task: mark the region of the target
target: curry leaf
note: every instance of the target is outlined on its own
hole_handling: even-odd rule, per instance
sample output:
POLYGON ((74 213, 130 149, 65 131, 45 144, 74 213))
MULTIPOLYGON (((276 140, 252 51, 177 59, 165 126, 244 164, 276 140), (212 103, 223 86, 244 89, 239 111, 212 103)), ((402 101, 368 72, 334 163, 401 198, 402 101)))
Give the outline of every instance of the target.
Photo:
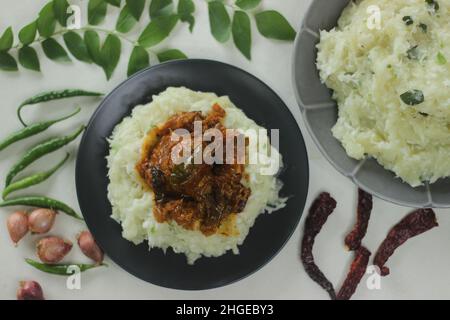
POLYGON ((239 7, 244 10, 248 10, 256 8, 261 2, 261 0, 236 0, 235 4, 239 7))
POLYGON ((17 63, 13 57, 9 54, 5 52, 0 52, 0 70, 7 71, 16 71, 18 70, 17 63))
POLYGON ((261 12, 255 15, 258 30, 264 37, 274 39, 291 41, 295 39, 296 33, 295 31, 286 19, 277 11, 270 10, 261 12))
POLYGON ((172 60, 187 59, 187 56, 181 51, 177 49, 170 49, 165 51, 164 51, 157 54, 158 60, 161 62, 171 61, 172 60))
POLYGON ((195 23, 195 16, 194 18, 193 14, 195 11, 195 5, 193 1, 191 0, 179 0, 177 11, 181 21, 189 24, 189 29, 192 33, 195 23))
POLYGON ((71 31, 69 31, 63 35, 63 38, 67 48, 72 55, 77 59, 81 61, 89 63, 92 62, 85 43, 82 38, 78 33, 71 31))
POLYGON ((130 76, 143 69, 144 69, 149 66, 149 56, 148 52, 144 48, 140 46, 135 46, 131 54, 129 62, 128 67, 127 75, 130 76))
POLYGON ((417 26, 422 30, 423 33, 427 33, 428 31, 428 25, 423 23, 421 23, 417 26))
POLYGON ((139 20, 143 12, 145 4, 145 0, 126 0, 126 3, 128 7, 130 12, 136 20, 139 20))
POLYGON ((12 47, 14 39, 13 34, 12 28, 10 26, 9 29, 8 27, 0 38, 0 52, 4 52, 9 50, 12 47))
POLYGON ((88 7, 88 23, 91 25, 97 25, 104 21, 107 11, 107 4, 108 3, 103 0, 89 0, 88 7))
POLYGON ((42 42, 42 47, 45 54, 49 59, 59 62, 67 62, 71 61, 67 53, 63 47, 54 39, 53 38, 49 38, 42 42))
POLYGON ((84 40, 86 47, 88 53, 93 62, 101 66, 102 64, 101 60, 100 43, 100 38, 97 32, 90 30, 89 30, 85 32, 84 36, 84 40))
POLYGON ((447 64, 447 60, 443 53, 441 52, 440 51, 437 55, 437 60, 438 64, 443 65, 447 64))
POLYGON ((159 43, 165 39, 170 33, 178 22, 178 15, 171 15, 169 16, 160 16, 153 19, 151 21, 142 33, 138 41, 140 45, 146 48, 151 47, 159 43))
POLYGON ((435 0, 426 0, 426 2, 428 5, 428 10, 431 12, 429 13, 435 14, 438 10, 439 12, 440 7, 439 3, 435 0))
POLYGON ((166 15, 171 15, 173 12, 173 0, 152 0, 149 9, 149 13, 151 18, 155 18, 159 16, 166 15))
POLYGON ((119 15, 119 17, 116 24, 116 30, 122 33, 126 33, 128 32, 136 25, 137 21, 131 13, 127 4, 122 9, 119 15))
POLYGON ((417 45, 411 48, 407 51, 407 57, 411 60, 418 60, 420 58, 420 54, 418 46, 417 45))
POLYGON ((121 43, 119 38, 113 34, 109 34, 106 39, 101 49, 100 55, 101 57, 101 63, 107 78, 109 80, 117 66, 120 58, 121 50, 121 43))
POLYGON ((37 31, 37 22, 35 21, 31 23, 22 28, 19 33, 19 39, 23 45, 27 45, 31 43, 35 40, 37 31))
POLYGON ((217 1, 212 1, 208 3, 208 7, 210 24, 211 32, 215 39, 220 42, 226 42, 230 38, 231 30, 231 21, 227 11, 224 4, 220 1, 216 0, 217 1))
POLYGON ((121 4, 121 0, 106 0, 107 3, 113 6, 118 7, 120 8, 121 4))
POLYGON ((55 30, 56 24, 56 19, 54 13, 53 7, 53 3, 49 2, 48 4, 44 6, 42 10, 40 11, 39 16, 37 21, 38 29, 39 33, 42 37, 47 38, 52 36, 55 30))
POLYGON ((423 92, 420 90, 413 89, 415 90, 410 90, 402 94, 400 97, 404 103, 411 106, 418 105, 424 102, 425 100, 425 98, 423 92))
POLYGON ((67 26, 67 20, 69 16, 67 10, 69 6, 69 4, 67 0, 53 0, 53 9, 55 17, 62 27, 63 26, 67 26))
POLYGON ((38 56, 35 50, 32 48, 28 46, 23 46, 19 51, 19 61, 20 63, 24 68, 39 72, 40 70, 40 64, 38 56))
POLYGON ((232 29, 232 33, 234 42, 236 46, 247 59, 251 60, 251 45, 252 41, 251 32, 251 24, 249 16, 243 11, 236 11, 233 18, 232 29))

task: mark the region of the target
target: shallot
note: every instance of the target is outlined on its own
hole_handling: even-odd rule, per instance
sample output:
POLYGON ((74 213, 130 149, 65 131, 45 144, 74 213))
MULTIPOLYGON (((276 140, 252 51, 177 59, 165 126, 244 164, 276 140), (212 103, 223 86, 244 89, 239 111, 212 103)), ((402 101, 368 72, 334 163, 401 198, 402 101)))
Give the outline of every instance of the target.
POLYGON ((40 208, 31 212, 28 218, 29 229, 32 233, 39 234, 43 234, 49 232, 53 226, 55 221, 57 212, 53 210, 49 209, 40 208))
POLYGON ((41 286, 35 281, 22 281, 17 291, 17 300, 45 300, 41 286))
POLYGON ((55 264, 61 261, 69 252, 72 248, 73 244, 69 241, 58 237, 51 236, 53 237, 47 237, 40 240, 37 245, 37 254, 42 262, 49 264, 55 264))
POLYGON ((94 239, 92 235, 89 231, 82 231, 78 236, 78 244, 82 252, 88 257, 94 261, 98 264, 100 264, 103 262, 104 254, 103 252, 97 244, 94 239))
POLYGON ((16 211, 9 216, 7 220, 7 228, 11 239, 16 245, 28 232, 28 217, 26 213, 22 211, 16 211))

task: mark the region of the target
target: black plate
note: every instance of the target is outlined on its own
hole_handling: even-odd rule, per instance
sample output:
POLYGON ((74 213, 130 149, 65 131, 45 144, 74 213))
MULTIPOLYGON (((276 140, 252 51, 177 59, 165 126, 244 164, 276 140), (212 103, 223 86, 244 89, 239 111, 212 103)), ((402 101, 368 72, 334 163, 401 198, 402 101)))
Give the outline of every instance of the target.
POLYGON ((76 168, 76 182, 79 204, 89 229, 105 252, 114 262, 133 275, 151 283, 168 288, 191 290, 209 289, 226 285, 243 278, 258 270, 275 256, 289 239, 298 224, 305 205, 308 187, 309 171, 307 154, 303 138, 295 120, 282 100, 265 84, 250 74, 230 65, 206 60, 183 60, 161 64, 143 71, 125 81, 105 98, 93 116, 83 137, 79 150, 76 168), (110 152, 106 138, 110 136, 115 126, 128 116, 136 105, 150 102, 153 96, 163 91, 170 86, 184 86, 194 90, 226 95, 253 120, 267 129, 280 129, 280 151, 284 158, 285 167, 280 177, 284 184, 281 194, 290 198, 286 207, 272 214, 265 214, 258 217, 246 240, 240 248, 240 255, 235 255, 230 252, 218 258, 201 258, 192 266, 188 265, 184 254, 175 254, 170 248, 165 255, 159 248, 149 251, 146 243, 137 246, 121 237, 121 226, 111 218, 111 206, 107 198, 107 188, 108 182, 105 156, 110 152))

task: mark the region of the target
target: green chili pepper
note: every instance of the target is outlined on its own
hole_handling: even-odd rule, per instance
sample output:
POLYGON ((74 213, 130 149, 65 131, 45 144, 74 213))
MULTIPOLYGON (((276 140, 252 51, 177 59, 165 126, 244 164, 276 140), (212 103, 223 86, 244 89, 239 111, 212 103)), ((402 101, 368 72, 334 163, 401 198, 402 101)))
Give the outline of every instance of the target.
POLYGON ((58 91, 54 91, 41 93, 26 100, 21 104, 17 110, 17 115, 21 123, 25 126, 28 126, 23 120, 21 114, 22 109, 26 106, 50 101, 82 96, 92 96, 94 97, 103 96, 103 93, 94 92, 77 89, 68 89, 66 90, 58 91))
POLYGON ((53 125, 64 120, 68 119, 72 117, 80 112, 81 108, 77 108, 76 111, 64 117, 57 119, 49 121, 33 124, 25 128, 10 135, 0 142, 0 151, 1 151, 12 144, 16 142, 27 138, 33 136, 46 130, 53 125))
POLYGON ((38 173, 24 178, 16 182, 12 183, 6 188, 4 190, 2 196, 4 200, 10 193, 30 187, 38 184, 45 181, 49 178, 59 169, 65 164, 69 157, 69 153, 67 153, 64 159, 48 171, 38 173))
POLYGON ((6 188, 10 185, 14 177, 32 163, 38 159, 48 154, 61 148, 74 140, 82 133, 86 126, 83 125, 71 135, 63 137, 52 138, 48 140, 41 143, 34 147, 25 154, 22 159, 11 168, 7 175, 6 182, 6 188))
POLYGON ((30 196, 28 197, 22 197, 10 199, 0 203, 0 207, 21 206, 28 206, 40 208, 45 208, 63 212, 72 217, 79 220, 85 220, 81 216, 77 214, 74 210, 64 203, 57 200, 41 196, 30 196))
POLYGON ((72 268, 76 267, 82 272, 95 268, 103 266, 107 267, 107 264, 103 263, 99 265, 93 264, 57 264, 53 265, 40 263, 31 259, 24 259, 27 263, 37 269, 46 273, 57 275, 66 276, 72 275, 75 272, 72 268))

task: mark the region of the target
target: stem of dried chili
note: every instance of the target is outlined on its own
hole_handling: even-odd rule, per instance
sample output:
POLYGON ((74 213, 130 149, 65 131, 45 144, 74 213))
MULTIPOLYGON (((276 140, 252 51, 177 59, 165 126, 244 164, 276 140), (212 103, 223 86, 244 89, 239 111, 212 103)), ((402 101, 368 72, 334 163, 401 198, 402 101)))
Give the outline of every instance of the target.
POLYGON ((358 193, 357 221, 353 229, 347 236, 345 239, 345 244, 349 250, 354 251, 358 249, 361 245, 362 240, 366 234, 373 206, 373 201, 372 196, 359 188, 358 193))
POLYGON ((333 285, 325 276, 316 264, 314 260, 313 252, 313 248, 316 236, 319 234, 323 226, 326 222, 329 216, 334 210, 337 203, 328 193, 322 193, 313 203, 309 211, 309 214, 305 222, 304 233, 301 249, 301 259, 304 267, 309 277, 327 291, 332 300, 336 300, 336 294, 333 285))
POLYGON ((337 296, 337 300, 350 300, 350 299, 356 291, 357 288, 366 271, 371 253, 369 250, 362 246, 360 246, 355 253, 355 257, 352 263, 348 274, 337 296))
POLYGON ((395 250, 411 238, 419 235, 438 226, 436 215, 432 209, 420 209, 411 213, 401 220, 389 233, 379 248, 374 259, 374 264, 380 268, 382 277, 390 274, 390 269, 384 265, 393 254, 395 250))

